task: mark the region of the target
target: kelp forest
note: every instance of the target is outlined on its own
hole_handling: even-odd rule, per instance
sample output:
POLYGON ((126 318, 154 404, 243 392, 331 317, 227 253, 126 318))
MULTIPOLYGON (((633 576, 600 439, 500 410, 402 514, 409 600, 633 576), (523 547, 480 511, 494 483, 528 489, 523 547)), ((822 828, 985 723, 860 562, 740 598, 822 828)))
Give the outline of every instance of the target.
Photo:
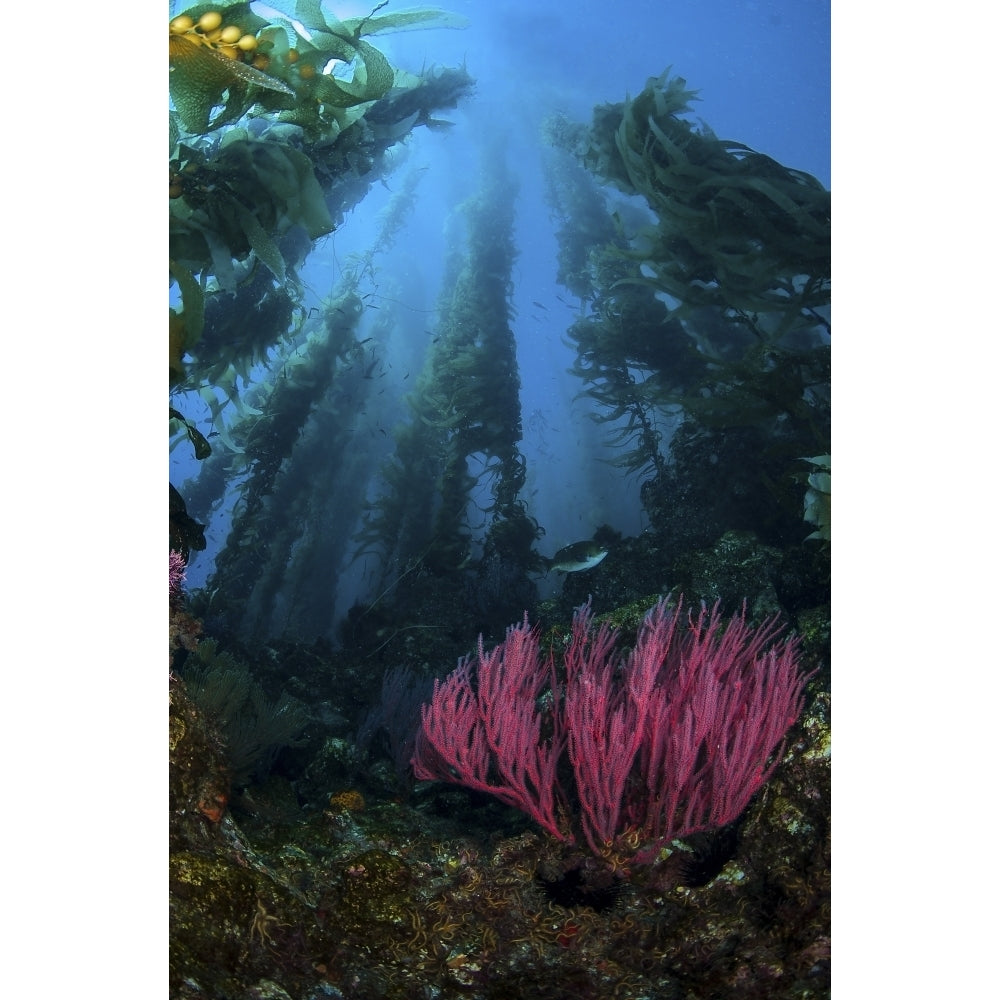
POLYGON ((378 4, 365 16, 337 19, 333 2, 175 4, 169 24, 170 996, 177 998, 734 998, 830 995, 830 192, 815 178, 715 132, 695 115, 697 90, 668 66, 645 67, 585 121, 554 109, 528 122, 554 251, 546 279, 565 306, 552 343, 569 360, 550 373, 571 399, 584 462, 599 466, 614 495, 635 496, 637 531, 598 516, 575 534, 578 500, 550 494, 534 439, 556 440, 555 422, 525 404, 525 383, 545 365, 542 344, 526 341, 517 307, 523 167, 506 121, 461 132, 477 111, 476 65, 394 65, 387 42, 402 32, 462 31, 466 18, 446 10, 378 4), (423 141, 474 150, 452 204, 434 219, 441 242, 421 241, 438 162, 418 154, 423 141), (364 223, 368 246, 341 254, 337 243, 364 223))

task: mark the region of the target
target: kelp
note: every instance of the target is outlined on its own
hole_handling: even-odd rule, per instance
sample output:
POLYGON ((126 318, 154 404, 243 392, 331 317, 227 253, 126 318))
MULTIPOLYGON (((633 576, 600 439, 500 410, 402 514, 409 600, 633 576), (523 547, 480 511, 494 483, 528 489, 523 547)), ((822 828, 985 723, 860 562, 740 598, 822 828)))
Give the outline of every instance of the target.
POLYGON ((186 562, 190 552, 204 550, 207 544, 204 533, 204 526, 189 515, 183 498, 171 483, 169 487, 169 519, 170 549, 182 553, 186 562))
POLYGON ((171 139, 170 182, 170 269, 180 294, 170 313, 170 375, 172 388, 191 388, 198 384, 191 368, 214 370, 231 384, 230 373, 245 372, 295 327, 245 322, 246 316, 233 316, 230 328, 243 321, 243 336, 212 342, 202 337, 204 311, 215 296, 226 294, 234 307, 244 285, 266 272, 275 301, 302 292, 294 271, 312 241, 332 231, 336 223, 383 173, 382 154, 418 124, 428 123, 435 107, 452 107, 473 82, 466 72, 442 70, 422 78, 398 72, 364 36, 427 27, 461 27, 465 19, 431 8, 382 14, 340 21, 322 9, 318 0, 269 4, 282 15, 266 21, 243 2, 201 4, 177 13, 170 23, 171 139), (367 127, 366 113, 376 112, 377 124, 367 127), (253 119, 248 127, 235 127, 244 115, 253 119), (310 37, 305 38, 293 22, 298 22, 310 37))
POLYGON ((567 121, 559 115, 547 120, 543 128, 543 138, 549 144, 544 157, 546 199, 557 222, 557 281, 581 300, 592 300, 595 296, 594 276, 590 256, 608 245, 625 249, 626 243, 614 217, 610 212, 605 195, 593 178, 568 152, 555 144, 567 121))
POLYGON ((209 588, 218 593, 214 612, 230 618, 233 626, 243 621, 251 595, 258 586, 265 568, 279 551, 282 565, 289 553, 278 544, 288 527, 293 528, 288 544, 302 531, 302 522, 290 516, 291 504, 274 502, 283 478, 293 478, 303 490, 315 472, 307 466, 297 471, 291 459, 306 426, 342 369, 337 357, 345 342, 352 341, 364 308, 359 295, 348 289, 328 304, 323 317, 303 331, 304 339, 294 352, 301 362, 297 365, 281 364, 271 377, 269 390, 261 401, 260 415, 245 418, 232 428, 232 436, 241 449, 242 480, 237 486, 231 530, 216 560, 209 588))
POLYGON ((591 130, 562 128, 562 141, 598 176, 630 194, 642 195, 658 222, 645 230, 628 255, 640 262, 639 272, 624 280, 651 287, 683 317, 693 308, 704 307, 780 314, 771 339, 777 341, 800 323, 802 316, 828 305, 830 272, 830 194, 810 174, 784 166, 738 142, 718 139, 706 126, 697 127, 684 118, 695 95, 681 78, 671 78, 669 68, 632 100, 595 109, 591 130))
MULTIPOLYGON (((584 393, 598 406, 593 418, 609 426, 609 443, 621 450, 614 463, 634 474, 654 473, 643 494, 655 498, 666 479, 666 434, 683 417, 684 441, 712 440, 739 430, 746 441, 769 441, 767 489, 790 512, 789 484, 800 490, 799 456, 829 449, 829 398, 830 194, 810 174, 784 166, 738 142, 718 139, 709 127, 687 120, 695 92, 667 70, 630 100, 595 108, 590 128, 556 117, 545 128, 550 143, 571 153, 600 182, 644 199, 652 220, 627 232, 605 198, 609 224, 615 223, 615 235, 599 246, 590 234, 602 231, 593 221, 586 229, 562 226, 560 257, 577 261, 573 271, 561 276, 566 286, 586 296, 591 308, 567 331, 578 352, 572 371, 584 381, 584 393)), ((591 215, 597 211, 597 197, 589 198, 591 215)), ((559 176, 573 178, 563 166, 559 176)))
MULTIPOLYGON (((389 308, 379 310, 362 340, 358 328, 372 294, 362 294, 363 283, 375 281, 379 254, 392 245, 416 202, 416 188, 424 172, 414 169, 404 179, 380 219, 380 230, 368 249, 347 259, 336 289, 304 321, 301 333, 270 360, 266 376, 250 390, 256 415, 233 421, 229 429, 239 456, 230 456, 229 479, 238 497, 232 516, 232 526, 210 582, 213 613, 243 634, 265 637, 284 634, 313 636, 331 628, 337 591, 337 571, 355 526, 343 511, 360 509, 364 492, 381 452, 358 439, 365 422, 366 401, 373 393, 382 369, 383 350, 398 321, 389 308)), ((207 467, 191 490, 200 512, 218 502, 212 467, 207 467)), ((222 309, 220 315, 247 314, 250 307, 246 302, 238 310, 222 309)))
POLYGON ((212 453, 211 446, 201 432, 177 410, 170 407, 170 421, 177 421, 183 428, 194 449, 195 459, 202 460, 206 458, 212 453))
POLYGON ((829 442, 828 410, 830 401, 829 388, 831 375, 829 346, 823 345, 799 350, 756 344, 737 361, 723 364, 712 363, 698 386, 678 400, 683 409, 707 429, 722 431, 729 428, 756 426, 766 429, 785 423, 802 429, 804 447, 822 447, 829 442))
POLYGON ((178 284, 182 300, 186 304, 183 313, 170 307, 169 336, 169 364, 171 388, 182 382, 186 375, 183 357, 200 339, 204 324, 204 315, 205 303, 203 290, 191 271, 176 261, 169 260, 169 269, 171 276, 178 284))
POLYGON ((389 61, 363 36, 402 30, 435 27, 465 27, 465 18, 437 9, 420 9, 339 21, 333 14, 323 11, 319 0, 277 0, 267 6, 287 16, 272 23, 254 13, 246 1, 201 4, 183 11, 170 22, 170 91, 180 125, 190 134, 205 134, 235 121, 250 111, 275 114, 278 120, 292 122, 305 128, 311 139, 332 138, 358 117, 343 112, 382 98, 395 84, 395 72, 389 61), (239 41, 226 45, 216 35, 230 25, 240 35, 239 41), (200 20, 217 12, 222 16, 218 27, 205 31, 200 20), (325 72, 332 59, 341 64, 338 74, 325 72))
POLYGON ((241 130, 232 130, 211 157, 182 144, 173 163, 184 182, 185 197, 171 202, 171 257, 194 272, 213 270, 222 288, 231 292, 236 286, 236 272, 225 264, 227 259, 243 260, 253 250, 279 283, 285 281, 285 264, 276 242, 295 225, 302 225, 311 241, 334 229, 309 157, 285 143, 253 138, 241 130))
POLYGON ((267 73, 244 61, 256 48, 256 35, 269 23, 252 11, 248 2, 200 4, 183 12, 171 20, 169 40, 170 94, 177 118, 175 123, 191 134, 204 134, 237 120, 258 102, 263 93, 273 92, 295 100, 295 91, 277 76, 267 73), (254 39, 253 49, 240 50, 237 46, 224 46, 212 36, 223 31, 222 24, 236 28, 240 36, 254 39), (216 29, 204 30, 202 20, 222 11, 226 14, 216 29))
POLYGON ((456 235, 443 282, 435 340, 409 399, 414 419, 395 429, 396 452, 382 467, 382 494, 368 506, 356 557, 373 553, 380 555, 384 584, 417 561, 439 576, 474 570, 473 529, 488 525, 483 552, 504 560, 516 577, 539 562, 531 547, 541 530, 526 513, 519 495, 525 481, 525 463, 517 447, 522 434, 515 341, 509 325, 512 264, 515 256, 512 232, 516 189, 498 142, 484 156, 484 183, 480 191, 462 205, 460 218, 466 227, 464 244, 456 235), (468 511, 476 487, 491 498, 480 509, 485 519, 482 526, 470 525, 468 511))
POLYGON ((580 394, 599 404, 588 416, 597 423, 608 425, 607 444, 618 453, 609 463, 635 475, 662 470, 664 429, 674 422, 673 413, 684 390, 702 372, 704 363, 691 343, 682 323, 669 315, 669 311, 650 289, 625 285, 620 280, 632 265, 613 246, 591 253, 591 274, 595 276, 593 312, 574 322, 566 332, 578 350, 571 371, 582 380, 584 388, 580 394))

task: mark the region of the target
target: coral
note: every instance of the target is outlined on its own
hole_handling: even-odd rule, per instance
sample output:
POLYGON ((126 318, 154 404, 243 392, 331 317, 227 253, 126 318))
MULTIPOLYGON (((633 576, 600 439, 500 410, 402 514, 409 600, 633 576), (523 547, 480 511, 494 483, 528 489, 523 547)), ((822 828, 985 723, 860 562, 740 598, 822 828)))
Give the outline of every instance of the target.
POLYGON ((171 657, 181 649, 193 651, 197 648, 197 642, 202 630, 201 622, 187 612, 182 587, 185 577, 186 561, 182 553, 171 549, 169 556, 169 648, 171 657))
POLYGON ((357 790, 351 789, 332 795, 328 803, 332 808, 354 812, 362 811, 365 807, 365 801, 363 795, 357 790))
MULTIPOLYGON (((279 776, 251 785, 216 823, 209 796, 228 771, 221 739, 175 677, 171 684, 171 922, 170 995, 176 999, 207 996, 235 1000, 262 995, 304 998, 342 994, 364 1000, 404 1000, 431 991, 442 1000, 501 1000, 508 997, 691 997, 716 995, 741 1000, 827 996, 829 977, 829 699, 821 693, 789 735, 790 753, 739 822, 717 840, 694 837, 670 844, 651 865, 615 870, 585 850, 534 831, 507 836, 496 809, 477 807, 435 812, 428 789, 419 790, 410 804, 368 794, 364 811, 330 807, 329 756, 319 747, 313 785, 279 776)), ((634 609, 621 611, 622 624, 635 624, 634 609)), ((297 662, 286 647, 285 662, 305 663, 303 650, 297 662)))
POLYGON ((720 601, 725 608, 734 608, 746 601, 751 617, 758 620, 776 613, 781 607, 775 587, 780 584, 782 569, 782 552, 775 547, 762 544, 753 533, 731 530, 726 532, 710 546, 690 552, 675 562, 675 572, 685 591, 693 593, 708 602, 720 601))
POLYGON ((171 549, 169 555, 169 594, 171 601, 179 599, 181 595, 181 586, 185 577, 186 562, 182 554, 171 549))
POLYGON ((419 727, 421 706, 431 694, 431 680, 417 676, 408 666, 396 666, 386 671, 383 677, 379 702, 367 714, 356 735, 356 743, 360 749, 368 751, 377 733, 383 733, 388 743, 388 751, 393 763, 397 781, 401 788, 408 789, 412 782, 411 760, 415 746, 416 733, 419 727))
POLYGON ((556 690, 553 658, 542 664, 537 636, 530 630, 526 614, 523 624, 509 628, 505 642, 486 655, 481 635, 475 674, 468 656, 444 682, 435 681, 433 699, 422 709, 422 724, 417 738, 413 767, 417 779, 449 781, 488 793, 525 812, 558 840, 571 839, 559 820, 565 809, 565 795, 557 781, 557 769, 566 739, 557 718, 551 738, 542 740, 542 716, 536 707, 544 689, 556 690))
POLYGON ((468 656, 444 682, 436 682, 431 702, 423 708, 413 765, 417 778, 448 781, 486 792, 527 813, 558 841, 575 841, 566 819, 570 798, 557 776, 564 747, 574 774, 579 826, 591 850, 614 865, 649 862, 671 840, 735 821, 782 760, 784 735, 802 710, 806 677, 798 668, 798 640, 772 645, 779 630, 776 616, 755 629, 746 624, 745 611, 722 630, 718 607, 682 622, 682 602, 671 612, 662 600, 646 616, 635 648, 620 672, 613 654, 616 634, 605 624, 594 632, 589 605, 578 609, 564 659, 565 683, 557 684, 553 653, 543 663, 537 633, 525 622, 508 629, 505 642, 486 653, 481 635, 475 672, 468 656))

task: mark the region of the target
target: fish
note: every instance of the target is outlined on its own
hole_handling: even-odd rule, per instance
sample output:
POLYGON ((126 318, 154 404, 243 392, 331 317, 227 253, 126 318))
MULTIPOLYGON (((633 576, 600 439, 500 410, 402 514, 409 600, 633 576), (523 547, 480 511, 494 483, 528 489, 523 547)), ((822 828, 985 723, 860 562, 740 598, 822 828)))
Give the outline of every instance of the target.
POLYGON ((570 544, 561 549, 550 559, 543 557, 548 570, 564 573, 577 572, 591 569, 598 565, 608 554, 608 548, 595 542, 587 540, 570 544))

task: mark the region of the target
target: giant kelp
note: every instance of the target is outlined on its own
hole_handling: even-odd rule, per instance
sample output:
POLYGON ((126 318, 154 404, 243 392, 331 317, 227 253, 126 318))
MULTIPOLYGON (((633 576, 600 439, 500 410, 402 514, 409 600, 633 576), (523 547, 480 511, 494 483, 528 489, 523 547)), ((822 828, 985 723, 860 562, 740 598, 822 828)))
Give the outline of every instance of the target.
POLYGON ((290 529, 296 535, 301 529, 301 522, 289 518, 289 511, 274 503, 280 475, 286 478, 297 475, 289 460, 318 402, 328 393, 344 362, 338 362, 339 354, 348 351, 363 310, 360 298, 350 290, 330 303, 323 322, 317 322, 297 350, 290 355, 267 392, 258 413, 234 426, 231 438, 241 450, 243 471, 229 537, 215 560, 215 573, 210 587, 217 592, 215 610, 231 609, 235 623, 244 619, 250 594, 268 579, 262 573, 270 558, 270 545, 287 553, 287 547, 279 544, 290 529))
POLYGON ((320 0, 277 0, 267 6, 285 16, 269 21, 255 14, 245 0, 222 0, 190 7, 170 21, 170 92, 173 103, 172 128, 202 135, 234 122, 252 109, 303 128, 311 140, 334 138, 363 114, 361 107, 381 98, 400 81, 400 75, 381 52, 364 38, 380 33, 430 27, 463 27, 467 21, 459 15, 436 9, 416 9, 376 15, 383 2, 369 16, 340 20, 322 8, 320 0), (327 71, 331 62, 338 64, 336 74, 327 71))
MULTIPOLYGON (((176 442, 190 441, 202 461, 219 445, 233 454, 248 453, 244 445, 235 443, 229 425, 261 416, 261 409, 248 401, 254 368, 295 369, 299 399, 305 399, 309 354, 303 350, 306 314, 301 305, 304 290, 297 271, 316 238, 330 231, 389 169, 386 153, 415 127, 430 122, 435 111, 454 106, 474 83, 464 69, 428 71, 420 77, 397 70, 364 38, 389 31, 433 26, 460 27, 462 19, 438 10, 417 10, 338 21, 314 0, 270 5, 287 16, 266 22, 245 3, 203 4, 178 13, 171 23, 170 276, 178 292, 170 310, 171 431, 176 442), (197 391, 210 410, 213 428, 195 438, 183 393, 197 391), (310 38, 301 35, 292 19, 304 26, 310 38)), ((259 470, 283 450, 274 440, 274 454, 218 462, 209 493, 198 507, 212 507, 225 487, 224 464, 231 473, 252 460, 259 470)), ((251 449, 267 444, 256 421, 251 449)), ((276 422, 289 428, 302 425, 291 420, 276 422)))
POLYGON ((172 279, 178 284, 180 302, 171 311, 171 382, 175 387, 190 388, 210 365, 214 373, 252 363, 289 331, 276 312, 272 321, 253 324, 253 334, 203 340, 205 298, 222 293, 235 294, 261 267, 274 288, 257 296, 287 296, 297 280, 293 272, 315 238, 329 232, 380 176, 383 154, 437 109, 452 107, 473 83, 464 70, 442 70, 419 77, 395 69, 364 36, 423 27, 461 27, 463 19, 439 10, 415 10, 338 21, 314 0, 282 1, 269 6, 287 15, 268 22, 252 12, 246 2, 202 4, 178 14, 171 22, 171 61, 170 254, 172 279), (198 371, 186 379, 184 355, 198 362, 198 371), (294 26, 293 19, 306 28, 308 39, 294 26), (372 111, 373 125, 364 119, 372 111))
POLYGON ((592 172, 629 193, 642 196, 656 216, 657 226, 644 232, 636 257, 648 249, 640 277, 684 310, 707 305, 750 313, 778 313, 791 324, 797 316, 828 304, 830 272, 830 194, 811 175, 784 166, 738 142, 720 139, 705 125, 697 126, 685 118, 695 93, 668 69, 628 102, 596 108, 590 132, 578 133, 574 151, 592 172))
MULTIPOLYGON (((644 200, 652 219, 626 233, 617 212, 607 212, 618 225, 615 238, 600 244, 585 233, 564 228, 561 239, 577 246, 575 288, 588 288, 591 307, 568 331, 578 350, 574 370, 598 407, 595 418, 612 426, 612 443, 625 449, 615 462, 633 472, 653 472, 661 487, 647 484, 646 499, 665 496, 668 450, 664 432, 682 419, 692 426, 686 442, 739 429, 765 443, 766 472, 761 468, 760 486, 789 509, 802 510, 800 456, 829 450, 829 383, 830 195, 819 182, 737 142, 719 139, 707 126, 687 119, 695 92, 667 71, 648 82, 636 98, 596 108, 590 128, 555 118, 547 126, 548 141, 571 153, 600 181, 644 200)), ((715 487, 705 484, 706 495, 726 493, 726 469, 719 468, 715 487)))
POLYGON ((390 170, 385 154, 417 124, 418 115, 393 110, 405 95, 407 109, 416 102, 426 113, 435 108, 451 107, 473 84, 465 70, 441 70, 413 80, 411 89, 394 91, 377 104, 380 118, 401 123, 399 128, 369 127, 362 117, 333 142, 306 144, 301 129, 267 121, 253 130, 233 127, 221 138, 190 139, 175 148, 170 168, 177 187, 172 191, 170 232, 171 274, 178 285, 182 308, 171 309, 171 385, 184 390, 208 381, 216 385, 253 364, 291 330, 273 302, 297 301, 302 291, 296 271, 317 236, 329 231, 390 170), (222 336, 205 327, 206 301, 219 296, 241 296, 247 283, 255 284, 256 324, 239 326, 246 309, 234 300, 218 321, 228 329, 222 336))
POLYGON ((548 141, 543 150, 546 197, 557 225, 557 281, 581 300, 592 300, 596 292, 590 257, 593 252, 609 245, 624 249, 627 243, 609 208, 607 197, 592 175, 565 149, 559 145, 565 129, 572 124, 560 116, 552 116, 543 126, 543 137, 548 141))
POLYGON ((514 339, 510 326, 511 268, 514 260, 513 223, 516 186, 508 170, 499 143, 492 143, 484 154, 483 188, 461 206, 459 216, 466 229, 463 251, 458 241, 446 269, 434 343, 409 399, 414 421, 396 429, 396 453, 383 469, 385 488, 371 506, 360 536, 360 553, 380 553, 384 583, 420 564, 439 576, 470 570, 492 583, 505 574, 509 590, 524 590, 527 570, 540 565, 532 547, 540 532, 519 497, 526 475, 524 460, 517 447, 521 437, 520 388, 514 339), (477 561, 474 551, 475 526, 470 517, 474 495, 491 498, 480 502, 483 554, 477 561))
POLYGON ((292 348, 270 361, 265 375, 235 402, 244 414, 227 425, 225 450, 211 456, 191 490, 199 516, 207 516, 227 486, 235 495, 231 527, 209 583, 212 611, 220 621, 244 634, 261 636, 326 634, 332 629, 339 568, 354 522, 345 512, 359 509, 379 451, 357 440, 374 432, 364 416, 372 389, 386 373, 384 357, 394 324, 392 308, 374 310, 375 320, 362 339, 358 330, 373 294, 363 289, 374 280, 378 259, 393 243, 416 203, 416 192, 423 170, 409 170, 380 218, 381 226, 369 249, 347 259, 340 281, 318 309, 312 308, 292 348))

